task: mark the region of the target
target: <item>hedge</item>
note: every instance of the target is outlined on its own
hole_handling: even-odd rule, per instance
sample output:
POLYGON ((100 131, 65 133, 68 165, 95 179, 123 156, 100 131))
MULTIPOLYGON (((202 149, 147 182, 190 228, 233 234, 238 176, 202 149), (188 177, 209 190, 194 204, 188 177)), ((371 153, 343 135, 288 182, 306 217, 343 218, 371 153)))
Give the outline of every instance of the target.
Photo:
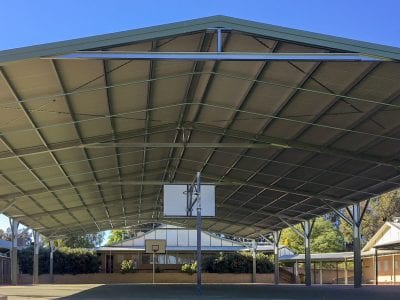
MULTIPOLYGON (((53 269, 53 274, 75 274, 96 273, 100 271, 101 261, 97 254, 93 251, 87 249, 71 248, 60 248, 54 252, 53 269)), ((20 272, 26 274, 33 274, 33 246, 18 251, 18 255, 20 272)), ((49 273, 50 249, 46 248, 40 248, 39 255, 39 274, 45 274, 49 273)))
MULTIPOLYGON (((249 252, 240 252, 238 253, 222 253, 214 255, 205 255, 202 262, 202 268, 205 272, 214 273, 252 273, 252 254, 249 252)), ((268 256, 259 252, 256 256, 256 269, 257 273, 271 273, 274 271, 274 267, 268 256)))

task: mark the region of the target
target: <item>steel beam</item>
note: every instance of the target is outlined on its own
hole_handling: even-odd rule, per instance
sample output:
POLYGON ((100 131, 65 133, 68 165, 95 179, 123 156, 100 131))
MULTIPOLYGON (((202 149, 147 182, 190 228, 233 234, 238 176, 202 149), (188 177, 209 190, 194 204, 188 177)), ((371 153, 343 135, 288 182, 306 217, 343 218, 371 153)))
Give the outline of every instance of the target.
POLYGON ((273 147, 284 149, 291 149, 289 148, 310 152, 331 155, 337 157, 345 158, 359 161, 363 161, 375 164, 389 166, 400 170, 400 162, 396 160, 395 161, 372 155, 363 154, 355 152, 336 149, 332 147, 316 145, 308 143, 300 142, 287 139, 268 136, 260 134, 258 135, 253 135, 246 132, 235 130, 228 130, 214 126, 195 123, 187 123, 185 126, 205 132, 213 133, 219 135, 224 135, 245 140, 256 141, 259 143, 268 144, 273 147))
POLYGON ((262 149, 280 146, 284 148, 290 148, 285 145, 272 145, 268 143, 212 143, 179 143, 175 142, 169 143, 145 142, 135 142, 133 143, 105 143, 83 144, 78 147, 85 148, 146 148, 208 148, 236 148, 243 149, 241 148, 252 149, 262 149))
POLYGON ((342 61, 372 62, 381 61, 391 61, 391 59, 373 56, 369 56, 365 54, 355 53, 273 53, 251 52, 156 52, 122 51, 77 51, 72 53, 42 58, 43 59, 71 60, 75 59, 116 60, 177 60, 206 61, 274 61, 342 61))

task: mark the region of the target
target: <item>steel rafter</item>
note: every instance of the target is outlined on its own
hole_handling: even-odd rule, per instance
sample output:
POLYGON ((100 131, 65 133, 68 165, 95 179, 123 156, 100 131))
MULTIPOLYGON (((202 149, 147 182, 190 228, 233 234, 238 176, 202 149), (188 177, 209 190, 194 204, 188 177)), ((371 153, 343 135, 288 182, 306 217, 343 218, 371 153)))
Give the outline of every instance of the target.
MULTIPOLYGON (((75 123, 76 119, 74 112, 70 103, 71 102, 68 96, 64 96, 64 101, 66 105, 71 118, 74 123, 74 129, 80 143, 82 143, 82 135, 79 126, 75 123)), ((61 89, 62 93, 65 93, 65 88, 57 66, 56 62, 51 60, 51 65, 61 89)), ((92 173, 91 172, 96 183, 97 178, 94 172, 94 169, 86 149, 82 149, 84 155, 92 173)), ((80 197, 78 192, 74 184, 64 171, 63 174, 67 180, 74 189, 74 190, 80 199, 83 204, 86 204, 84 200, 80 197)), ((92 219, 99 231, 100 231, 100 227, 98 226, 94 217, 88 208, 88 213, 92 219)), ((109 217, 109 212, 107 207, 105 205, 105 211, 107 216, 109 217)), ((104 197, 100 188, 99 191, 100 195, 104 198, 104 197)), ((112 223, 109 224, 113 227, 112 223)), ((104 200, 103 198, 103 204, 104 200)))
MULTIPOLYGON (((150 121, 150 112, 149 110, 152 106, 152 80, 154 76, 155 69, 154 64, 156 64, 152 61, 149 61, 148 79, 147 88, 146 108, 145 119, 145 134, 143 137, 144 143, 148 143, 148 136, 149 138, 148 132, 150 121)), ((147 147, 144 147, 143 152, 142 176, 142 181, 144 181, 146 168, 147 154, 147 147)), ((142 205, 142 194, 144 188, 142 184, 140 187, 139 208, 138 207, 139 213, 139 219, 140 217, 140 213, 142 205)), ((151 44, 151 51, 155 51, 158 47, 157 45, 157 41, 153 41, 151 44)))
MULTIPOLYGON (((350 151, 336 149, 331 147, 326 147, 309 143, 299 142, 287 139, 272 137, 260 134, 254 135, 244 132, 236 130, 228 130, 224 133, 224 128, 202 124, 188 123, 187 126, 200 131, 207 132, 220 135, 224 134, 228 136, 260 143, 269 143, 273 147, 280 149, 289 149, 291 148, 304 151, 325 154, 333 156, 372 163, 378 165, 383 165, 395 168, 400 170, 400 161, 388 159, 371 155, 362 154, 350 151)), ((239 158, 247 153, 242 153, 237 157, 239 158)), ((269 159, 274 161, 274 157, 269 159)))
MULTIPOLYGON (((248 149, 241 152, 233 163, 230 167, 224 174, 221 178, 222 181, 238 163, 242 159, 242 155, 247 155, 248 149)), ((314 65, 308 73, 303 78, 298 86, 298 87, 302 87, 307 81, 316 71, 321 64, 321 63, 314 65)), ((280 113, 283 109, 291 100, 296 94, 298 90, 294 89, 290 94, 277 109, 276 115, 280 113)), ((255 142, 258 140, 259 136, 263 134, 268 127, 272 119, 267 119, 267 120, 262 127, 258 132, 255 137, 255 142)), ((246 179, 246 183, 249 181, 257 175, 257 171, 261 171, 268 163, 262 163, 260 167, 251 175, 246 179)), ((234 192, 224 199, 223 203, 229 200, 229 198, 233 196, 236 192, 240 190, 240 185, 234 192)), ((226 135, 226 130, 221 134, 226 135)), ((273 158, 276 158, 276 154, 273 158)))
MULTIPOLYGON (((48 146, 46 140, 38 129, 36 124, 32 118, 26 110, 25 105, 20 102, 20 98, 17 92, 12 84, 8 78, 4 70, 0 66, 0 75, 13 97, 16 101, 19 106, 41 142, 46 147, 48 146)), ((40 184, 48 191, 52 194, 57 201, 61 207, 66 208, 66 206, 52 190, 52 189, 48 187, 27 162, 22 158, 17 158, 17 159, 37 181, 40 184)), ((0 138, 3 143, 6 147, 9 152, 15 154, 15 151, 9 143, 5 139, 2 135, 0 138)), ((50 152, 50 156, 58 167, 61 173, 66 173, 62 167, 59 167, 59 163, 57 159, 54 154, 50 152)), ((46 211, 46 209, 36 201, 33 202, 43 210, 46 211)), ((74 215, 70 214, 71 217, 78 223, 80 222, 74 215)), ((56 222, 61 223, 61 222, 53 217, 56 222)))
MULTIPOLYGON (((16 203, 16 199, 14 199, 9 202, 8 202, 4 208, 0 209, 0 213, 8 212, 7 211, 8 209, 12 207, 23 213, 25 215, 35 223, 39 224, 42 228, 47 228, 44 224, 39 221, 35 220, 29 216, 28 216, 26 212, 20 208, 18 206, 16 203)), ((26 195, 24 191, 22 190, 17 186, 15 184, 12 180, 5 175, 1 174, 2 179, 8 183, 6 184, 8 184, 17 190, 22 196, 27 197, 33 202, 37 202, 31 197, 26 195)), ((56 223, 60 223, 58 220, 52 219, 56 221, 56 223)), ((39 207, 45 211, 47 211, 46 210, 38 205, 39 207)))
MULTIPOLYGON (((204 90, 202 92, 199 103, 204 103, 205 99, 206 99, 211 86, 214 80, 216 71, 218 68, 220 63, 219 61, 215 61, 212 68, 212 72, 211 72, 204 90)), ((185 152, 186 148, 182 148, 182 149, 178 157, 180 158, 177 162, 174 169, 173 170, 170 174, 170 179, 172 182, 175 178, 177 171, 179 168, 181 161, 180 159, 183 157, 185 152)), ((195 112, 195 114, 192 122, 196 122, 197 119, 200 113, 201 108, 202 107, 198 106, 195 112)), ((224 41, 222 43, 222 50, 226 45, 229 40, 230 34, 230 33, 228 32, 226 36, 224 41)), ((190 130, 187 134, 186 141, 183 141, 187 143, 190 142, 191 137, 192 135, 192 131, 190 130)), ((159 199, 157 199, 157 202, 159 202, 159 199)), ((181 117, 184 118, 184 115, 181 117)), ((185 126, 182 127, 185 128, 185 126)))
MULTIPOLYGON (((185 94, 182 103, 191 103, 195 92, 200 75, 199 74, 204 66, 204 62, 194 61, 192 69, 192 74, 190 78, 186 87, 185 94)), ((178 123, 173 142, 174 143, 178 142, 180 131, 182 128, 182 134, 184 133, 182 127, 182 126, 187 108, 184 104, 180 109, 178 120, 178 123)), ((210 48, 211 39, 210 35, 205 31, 202 36, 198 49, 199 52, 206 51, 210 48)), ((175 152, 175 148, 171 148, 168 155, 168 160, 163 175, 162 180, 165 181, 170 168, 172 162, 172 158, 175 152)), ((158 215, 156 216, 158 204, 162 190, 161 186, 158 193, 157 199, 155 203, 152 219, 160 217, 158 215)))
MULTIPOLYGON (((118 148, 114 148, 115 156, 115 162, 117 167, 117 171, 119 180, 122 180, 120 169, 121 164, 120 163, 120 153, 118 148)), ((112 103, 112 101, 109 89, 106 89, 107 105, 107 114, 110 115, 110 116, 114 114, 112 103)), ((111 117, 109 120, 112 131, 112 140, 116 142, 116 130, 115 119, 111 117)), ((108 79, 108 70, 106 61, 102 61, 103 66, 104 80, 106 86, 110 85, 109 84, 108 79)), ((125 214, 126 208, 125 209, 124 190, 122 186, 120 188, 120 197, 122 209, 122 213, 125 214)), ((125 222, 125 227, 126 225, 126 220, 125 222)))
MULTIPOLYGON (((247 88, 245 93, 241 100, 239 101, 238 110, 240 110, 245 106, 256 86, 257 81, 260 80, 268 68, 267 67, 268 65, 265 61, 265 63, 261 65, 257 72, 255 76, 255 80, 251 82, 247 88)), ((236 118, 239 113, 239 111, 235 111, 230 119, 229 123, 227 125, 224 129, 219 139, 218 144, 222 143, 222 142, 225 137, 226 132, 230 129, 236 118)), ((208 163, 211 159, 215 152, 215 149, 210 152, 210 153, 203 164, 202 169, 201 167, 200 172, 202 172, 207 165, 208 163)), ((274 46, 272 47, 271 52, 274 52, 278 47, 278 42, 275 42, 274 46)), ((256 145, 258 144, 252 143, 252 145, 256 145)))
MULTIPOLYGON (((361 124, 364 121, 372 117, 374 113, 378 111, 377 106, 370 111, 362 117, 355 122, 350 128, 354 128, 361 124)), ((397 99, 400 94, 400 89, 397 91, 384 102, 390 103, 396 99, 397 99)), ((359 149, 358 152, 365 151, 374 145, 378 143, 375 139, 363 147, 363 149, 359 149)), ((367 167, 361 171, 356 173, 355 175, 360 175, 364 173, 372 170, 375 168, 379 167, 379 165, 375 165, 371 167, 367 167)), ((332 144, 345 135, 341 134, 334 137, 328 143, 332 144)), ((325 173, 325 169, 320 172, 311 178, 315 179, 321 176, 325 173)), ((344 179, 334 185, 341 184, 353 178, 353 176, 349 176, 349 177, 344 179)), ((340 161, 334 165, 330 168, 339 166, 344 164, 346 162, 340 161)), ((357 192, 355 192, 347 196, 353 196, 357 192)), ((398 177, 400 175, 396 175, 394 178, 398 177)), ((391 133, 397 130, 392 130, 391 133)), ((306 161, 313 158, 313 156, 306 161)), ((389 179, 393 181, 393 178, 389 179)), ((351 86, 350 90, 353 88, 351 86)), ((379 185, 377 184, 372 186, 379 185)), ((329 189, 325 189, 325 191, 329 189)))
MULTIPOLYGON (((67 151, 72 149, 81 148, 92 146, 102 143, 108 142, 113 139, 111 134, 102 135, 91 137, 86 140, 71 140, 55 144, 48 144, 48 148, 41 146, 31 148, 15 150, 14 153, 10 152, 10 151, 5 154, 0 152, 0 161, 3 160, 15 158, 20 158, 34 155, 43 154, 60 151, 67 151)), ((144 129, 136 129, 132 130, 126 131, 116 135, 116 140, 122 140, 145 135, 144 129)), ((176 122, 150 128, 148 133, 161 133, 170 131, 176 129, 176 122)), ((71 125, 79 122, 72 122, 71 125)))
MULTIPOLYGON (((358 75, 356 79, 347 86, 341 94, 346 95, 348 94, 359 84, 374 70, 379 66, 376 64, 372 64, 358 75)), ((329 109, 333 107, 337 102, 342 99, 339 97, 335 97, 330 103, 311 120, 311 123, 315 123, 319 121, 329 109)), ((305 127, 297 133, 293 139, 295 140, 300 138, 306 131, 312 127, 310 125, 305 127)), ((299 167, 292 167, 284 173, 281 178, 286 178, 287 174, 288 175, 299 167)), ((305 164, 309 160, 310 156, 314 157, 311 152, 307 157, 302 160, 301 164, 305 164)), ((306 184, 306 183, 303 184, 299 185, 298 189, 306 184)), ((277 157, 281 154, 281 151, 276 154, 277 157)), ((312 180, 316 178, 314 175, 311 179, 312 180)), ((330 89, 327 91, 333 93, 330 89)), ((326 89, 328 87, 322 86, 326 89)), ((279 179, 275 182, 277 183, 280 179, 279 179)), ((326 191, 327 189, 323 190, 326 191)))

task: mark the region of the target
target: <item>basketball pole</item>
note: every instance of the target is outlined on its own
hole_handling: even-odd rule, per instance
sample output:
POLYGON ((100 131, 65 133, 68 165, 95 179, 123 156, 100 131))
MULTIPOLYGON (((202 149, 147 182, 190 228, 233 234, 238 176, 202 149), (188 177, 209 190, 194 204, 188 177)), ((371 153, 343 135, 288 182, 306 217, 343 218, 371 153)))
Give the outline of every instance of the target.
POLYGON ((201 186, 200 177, 200 172, 197 172, 196 177, 196 189, 197 211, 196 219, 197 231, 197 291, 198 295, 202 295, 202 272, 201 267, 202 263, 201 244, 201 229, 202 225, 201 212, 201 196, 200 190, 201 186))
POLYGON ((155 253, 153 250, 152 257, 153 263, 152 282, 154 286, 155 283, 155 253))

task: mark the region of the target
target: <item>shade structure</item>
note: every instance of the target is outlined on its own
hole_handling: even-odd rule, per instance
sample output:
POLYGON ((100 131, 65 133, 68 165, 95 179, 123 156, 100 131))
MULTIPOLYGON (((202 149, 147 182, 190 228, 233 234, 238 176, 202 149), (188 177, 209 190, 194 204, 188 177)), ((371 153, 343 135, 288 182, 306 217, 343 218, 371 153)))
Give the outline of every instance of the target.
POLYGON ((79 234, 161 221, 194 227, 192 219, 165 219, 162 213, 162 184, 191 182, 198 171, 202 173, 202 181, 216 185, 216 218, 204 219, 203 229, 253 238, 370 198, 399 187, 400 115, 399 107, 400 49, 284 28, 221 16, 206 18, 112 34, 5 51, 0 52, 0 192, 1 212, 50 237, 79 234))

